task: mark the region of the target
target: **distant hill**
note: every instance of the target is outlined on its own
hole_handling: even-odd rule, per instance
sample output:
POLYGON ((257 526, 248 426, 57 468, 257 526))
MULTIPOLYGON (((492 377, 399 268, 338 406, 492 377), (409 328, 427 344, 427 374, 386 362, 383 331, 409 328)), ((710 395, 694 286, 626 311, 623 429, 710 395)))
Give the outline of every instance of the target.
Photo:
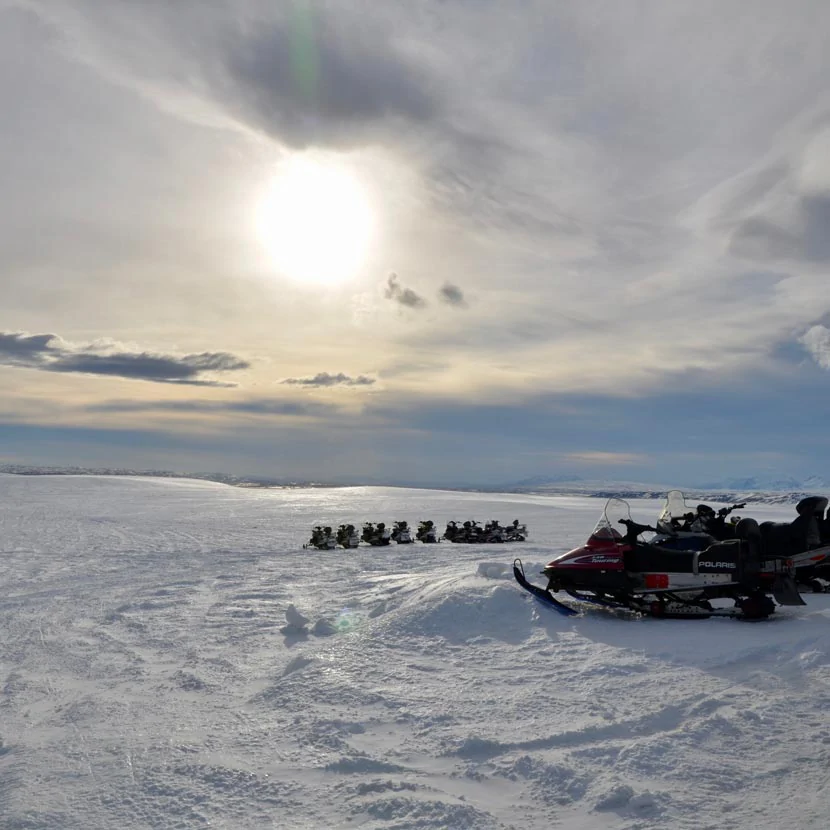
POLYGON ((787 477, 768 478, 752 477, 685 486, 681 486, 676 483, 662 484, 611 480, 589 480, 571 476, 536 477, 504 485, 499 489, 503 492, 533 493, 543 495, 579 495, 606 498, 612 497, 654 499, 663 498, 670 489, 681 489, 688 499, 724 503, 736 503, 745 501, 759 503, 794 503, 808 495, 818 493, 830 495, 830 482, 817 476, 812 476, 802 479, 787 477))
POLYGON ((795 503, 805 496, 817 493, 830 496, 830 481, 818 476, 811 476, 801 479, 790 477, 751 477, 730 479, 683 487, 675 483, 649 483, 603 479, 584 479, 573 475, 537 476, 495 486, 460 485, 455 486, 414 484, 403 481, 371 481, 333 482, 294 480, 220 473, 188 473, 163 470, 137 470, 125 468, 90 468, 74 466, 48 466, 17 464, 0 464, 0 474, 31 475, 74 475, 131 476, 196 479, 249 488, 323 488, 353 486, 386 486, 478 492, 522 493, 544 495, 576 495, 600 498, 661 499, 672 489, 681 489, 690 501, 697 500, 724 503, 752 502, 759 503, 795 503))
POLYGON ((714 482, 699 484, 700 489, 762 490, 767 491, 788 491, 799 490, 803 491, 818 490, 824 491, 830 489, 830 480, 815 475, 799 479, 789 476, 780 476, 737 478, 714 482))
POLYGON ((19 475, 81 475, 104 476, 127 476, 165 478, 181 478, 210 481, 234 486, 271 488, 288 487, 331 487, 344 486, 339 484, 310 481, 300 481, 263 477, 240 476, 226 473, 190 473, 165 470, 137 470, 126 468, 90 468, 74 466, 45 466, 18 464, 0 464, 0 473, 19 475))

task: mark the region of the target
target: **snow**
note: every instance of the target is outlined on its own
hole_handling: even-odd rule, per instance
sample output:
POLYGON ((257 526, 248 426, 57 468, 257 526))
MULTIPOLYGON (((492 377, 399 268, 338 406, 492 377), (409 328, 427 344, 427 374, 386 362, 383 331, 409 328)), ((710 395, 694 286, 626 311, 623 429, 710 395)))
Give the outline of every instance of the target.
MULTIPOLYGON (((513 583, 509 563, 520 554, 530 577, 554 554, 583 541, 603 506, 593 498, 366 488, 255 490, 177 479, 0 475, 0 825, 6 830, 29 828, 425 828, 576 828, 825 828, 830 807, 830 642, 830 595, 806 595, 807 607, 781 609, 767 622, 649 620, 593 607, 567 619, 536 603, 513 583), (520 520, 529 524, 529 542, 500 546, 414 545, 321 552, 302 549, 313 524, 428 519, 520 520)), ((741 511, 760 519, 792 517, 792 506, 762 506, 741 511)), ((633 518, 653 522, 659 501, 632 501, 633 518)))

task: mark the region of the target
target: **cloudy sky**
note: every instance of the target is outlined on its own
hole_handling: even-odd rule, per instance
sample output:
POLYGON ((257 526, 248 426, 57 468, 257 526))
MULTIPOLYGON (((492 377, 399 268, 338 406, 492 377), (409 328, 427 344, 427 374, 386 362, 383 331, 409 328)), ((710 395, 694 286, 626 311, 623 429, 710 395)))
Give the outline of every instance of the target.
POLYGON ((0 0, 0 391, 0 462, 220 471, 306 479, 485 484, 562 474, 688 484, 734 476, 823 474, 830 466, 830 7, 824 0, 645 0, 633 2, 417 0, 407 3, 305 0, 0 0))

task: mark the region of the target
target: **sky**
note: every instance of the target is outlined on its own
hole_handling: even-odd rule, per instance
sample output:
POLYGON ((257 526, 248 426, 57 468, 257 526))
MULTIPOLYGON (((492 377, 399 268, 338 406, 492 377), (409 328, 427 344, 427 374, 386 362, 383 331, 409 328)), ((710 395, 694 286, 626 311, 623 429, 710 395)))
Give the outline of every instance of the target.
POLYGON ((821 475, 830 461, 830 5, 821 0, 574 2, 419 0, 410 3, 263 1, 0 0, 0 189, 0 462, 232 473, 304 480, 491 485, 550 475, 692 484, 732 477, 821 475))

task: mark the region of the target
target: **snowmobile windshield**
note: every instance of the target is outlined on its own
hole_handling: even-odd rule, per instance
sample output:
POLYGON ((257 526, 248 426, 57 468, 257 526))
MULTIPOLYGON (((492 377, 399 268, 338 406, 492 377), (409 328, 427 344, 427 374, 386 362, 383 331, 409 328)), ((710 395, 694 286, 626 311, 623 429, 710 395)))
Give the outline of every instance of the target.
POLYGON ((678 490, 673 490, 668 492, 661 512, 657 521, 657 526, 658 530, 664 533, 673 533, 677 531, 679 525, 682 524, 685 516, 696 513, 696 506, 688 504, 682 491, 678 490))
POLYGON ((629 505, 623 499, 612 498, 607 501, 601 517, 591 534, 587 543, 589 547, 604 547, 622 542, 626 529, 621 520, 631 520, 629 505))

